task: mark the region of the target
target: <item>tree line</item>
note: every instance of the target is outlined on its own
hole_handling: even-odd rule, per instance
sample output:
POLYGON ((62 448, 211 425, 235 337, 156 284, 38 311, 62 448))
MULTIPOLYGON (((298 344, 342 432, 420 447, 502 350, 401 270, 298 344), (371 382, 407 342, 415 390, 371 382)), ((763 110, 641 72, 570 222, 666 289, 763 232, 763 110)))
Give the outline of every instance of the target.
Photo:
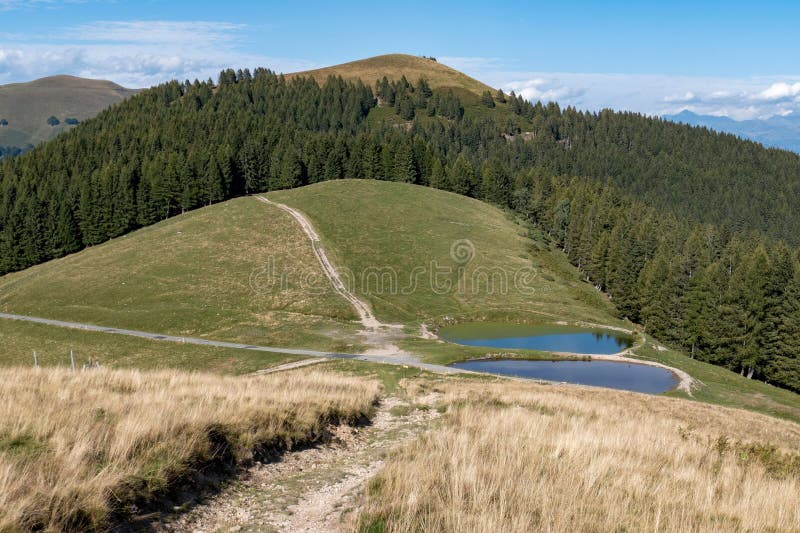
POLYGON ((0 273, 13 271, 96 244, 185 211, 239 195, 343 178, 384 179, 427 185, 479 198, 513 209, 543 231, 597 287, 611 295, 621 315, 642 323, 649 333, 702 359, 795 390, 800 390, 799 272, 796 242, 786 236, 799 224, 796 206, 797 157, 723 135, 627 113, 584 113, 552 104, 532 104, 512 93, 469 95, 451 90, 433 90, 425 80, 378 80, 374 87, 333 77, 321 85, 309 78, 286 79, 266 69, 223 71, 217 81, 172 82, 144 91, 23 156, 4 160, 0 168, 0 273), (377 104, 391 108, 393 120, 367 120, 377 104))

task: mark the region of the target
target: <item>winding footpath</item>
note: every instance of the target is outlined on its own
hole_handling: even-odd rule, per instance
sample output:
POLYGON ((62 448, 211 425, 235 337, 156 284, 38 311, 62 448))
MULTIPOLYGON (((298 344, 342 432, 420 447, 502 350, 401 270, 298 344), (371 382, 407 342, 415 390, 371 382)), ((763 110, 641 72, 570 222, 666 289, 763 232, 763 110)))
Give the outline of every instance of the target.
POLYGON ((387 326, 377 320, 367 303, 359 298, 349 290, 341 278, 338 272, 329 259, 321 243, 321 239, 306 216, 299 211, 284 204, 274 202, 262 196, 254 197, 260 201, 278 208, 290 214, 299 224, 310 240, 314 253, 336 292, 352 304, 359 316, 361 322, 366 328, 375 330, 387 326))

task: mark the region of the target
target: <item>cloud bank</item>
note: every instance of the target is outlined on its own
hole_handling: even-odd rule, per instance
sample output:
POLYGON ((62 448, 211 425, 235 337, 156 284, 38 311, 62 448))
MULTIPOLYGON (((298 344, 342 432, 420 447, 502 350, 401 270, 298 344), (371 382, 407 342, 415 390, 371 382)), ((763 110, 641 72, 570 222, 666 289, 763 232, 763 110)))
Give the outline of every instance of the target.
POLYGON ((0 83, 23 81, 54 74, 67 73, 84 77, 108 79, 128 87, 147 87, 172 79, 196 79, 216 78, 220 70, 230 67, 238 68, 262 66, 285 72, 317 67, 314 62, 252 54, 240 50, 240 41, 252 28, 239 24, 211 21, 99 21, 94 23, 69 28, 61 35, 48 37, 45 43, 35 38, 23 39, 20 35, 3 36, 7 42, 0 44, 0 83))
POLYGON ((673 114, 686 110, 708 115, 727 116, 739 120, 800 114, 800 74, 775 77, 760 76, 735 78, 639 74, 610 73, 587 73, 531 72, 506 69, 496 60, 482 62, 479 58, 472 58, 460 65, 469 74, 497 87, 520 94, 528 100, 557 101, 560 105, 595 111, 605 108, 636 111, 651 115, 673 114))

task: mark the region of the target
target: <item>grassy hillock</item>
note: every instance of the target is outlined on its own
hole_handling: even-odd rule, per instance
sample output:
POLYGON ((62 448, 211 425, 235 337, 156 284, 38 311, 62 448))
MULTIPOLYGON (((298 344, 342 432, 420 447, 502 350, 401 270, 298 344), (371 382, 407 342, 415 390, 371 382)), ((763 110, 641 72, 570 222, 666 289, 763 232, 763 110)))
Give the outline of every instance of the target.
POLYGON ((415 83, 421 78, 425 78, 432 88, 439 88, 462 89, 477 95, 487 90, 495 92, 491 87, 467 75, 441 63, 425 58, 403 54, 388 54, 368 58, 328 67, 288 74, 289 78, 297 76, 313 77, 319 83, 323 82, 330 76, 339 76, 345 79, 359 79, 371 86, 378 80, 385 76, 391 81, 399 79, 404 75, 409 82, 415 83))
MULTIPOLYGON (((289 214, 251 198, 240 198, 185 214, 84 251, 0 278, 0 308, 5 312, 178 335, 197 336, 267 345, 344 348, 336 337, 346 338, 355 331, 353 308, 333 291, 320 269, 305 235, 289 214)), ((581 320, 616 324, 609 301, 582 280, 560 253, 539 249, 526 238, 528 231, 500 210, 479 201, 454 194, 411 185, 377 181, 341 180, 270 194, 273 199, 303 210, 315 224, 339 269, 354 274, 355 290, 371 303, 380 319, 416 325, 421 321, 440 321, 447 317, 581 320), (459 263, 450 255, 455 242, 475 254, 468 263, 459 263), (443 271, 435 283, 430 280, 434 267, 443 271)))
POLYGON ((610 302, 590 285, 580 280, 577 271, 566 262, 564 255, 530 239, 528 229, 516 223, 512 216, 486 203, 444 191, 400 183, 364 180, 337 180, 291 190, 269 193, 270 198, 299 209, 309 217, 320 234, 338 268, 350 274, 355 291, 369 301, 381 320, 408 323, 427 321, 435 323, 444 319, 511 318, 515 320, 579 320, 617 325, 610 302))
POLYGON ((8 120, 8 125, 0 127, 0 146, 14 146, 23 147, 28 144, 38 144, 74 127, 64 121, 68 118, 74 118, 80 121, 93 117, 106 108, 130 96, 136 94, 137 90, 127 89, 108 81, 87 79, 64 75, 44 78, 25 83, 17 83, 0 86, 0 118, 8 120), (59 119, 59 124, 52 126, 46 122, 51 115, 59 119))

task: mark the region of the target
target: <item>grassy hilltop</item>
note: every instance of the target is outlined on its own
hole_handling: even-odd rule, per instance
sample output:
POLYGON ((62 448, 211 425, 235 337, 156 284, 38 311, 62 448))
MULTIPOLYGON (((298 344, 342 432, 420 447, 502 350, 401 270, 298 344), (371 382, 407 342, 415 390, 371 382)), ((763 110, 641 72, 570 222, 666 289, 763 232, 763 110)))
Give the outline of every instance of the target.
MULTIPOLYGON (((287 213, 251 198, 239 198, 179 216, 67 257, 0 278, 0 308, 5 312, 163 333, 269 345, 354 350, 355 315, 348 303, 337 295, 323 275, 302 230, 287 213)), ((461 318, 510 317, 517 319, 568 319, 617 324, 608 301, 579 278, 560 253, 538 249, 526 239, 527 230, 497 208, 466 197, 412 185, 376 181, 340 180, 269 195, 307 213, 321 234, 336 265, 355 274, 355 289, 371 303, 380 319, 418 327, 422 321, 436 322, 448 316, 461 318), (463 271, 450 254, 454 241, 469 241, 476 254, 463 271), (438 295, 429 278, 432 262, 448 270, 449 289, 438 295), (377 287, 369 269, 381 276, 389 268, 401 286, 377 287), (515 272, 531 273, 520 291, 514 284, 515 272), (507 274, 507 284, 478 275, 479 268, 488 275, 507 274), (404 291, 412 278, 418 281, 413 291, 404 291), (415 278, 412 271, 418 267, 426 270, 415 278), (466 281, 463 292, 458 283, 466 281)))
POLYGON ((340 76, 345 79, 361 79, 365 84, 372 85, 378 80, 385 76, 391 81, 405 76, 408 81, 414 83, 421 78, 425 78, 432 88, 451 89, 462 89, 477 95, 487 90, 494 92, 491 87, 446 65, 433 60, 421 57, 403 54, 387 54, 318 69, 287 74, 289 78, 299 76, 312 77, 320 83, 324 82, 329 76, 340 76))

